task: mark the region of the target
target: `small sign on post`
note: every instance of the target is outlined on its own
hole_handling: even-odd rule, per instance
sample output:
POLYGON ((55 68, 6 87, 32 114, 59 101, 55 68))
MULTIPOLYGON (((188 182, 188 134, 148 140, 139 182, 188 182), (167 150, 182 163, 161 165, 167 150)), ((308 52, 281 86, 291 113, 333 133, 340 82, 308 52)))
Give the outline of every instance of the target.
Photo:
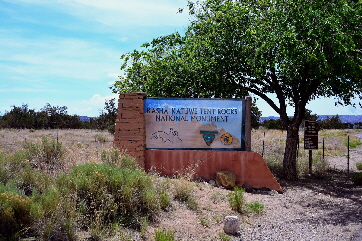
POLYGON ((304 149, 307 150, 318 150, 318 133, 319 129, 318 124, 316 121, 307 121, 306 119, 305 123, 304 140, 304 149))
POLYGON ((318 150, 318 133, 319 129, 318 124, 316 121, 310 121, 306 120, 305 122, 304 141, 304 148, 305 150, 309 150, 309 174, 312 174, 312 150, 318 150))

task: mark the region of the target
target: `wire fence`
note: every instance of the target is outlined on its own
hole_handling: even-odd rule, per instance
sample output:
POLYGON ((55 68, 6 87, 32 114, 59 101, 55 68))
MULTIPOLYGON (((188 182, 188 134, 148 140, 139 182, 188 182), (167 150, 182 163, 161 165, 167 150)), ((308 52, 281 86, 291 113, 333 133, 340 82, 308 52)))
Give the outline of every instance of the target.
MULTIPOLYGON (((314 157, 317 157, 327 161, 330 167, 339 170, 344 170, 348 172, 356 170, 356 163, 362 162, 362 151, 361 144, 362 134, 358 134, 360 131, 338 130, 324 131, 319 135, 318 142, 318 149, 311 151, 304 149, 304 135, 302 130, 299 134, 300 140, 298 144, 297 153, 297 158, 308 158, 311 154, 310 160, 311 164, 314 157)), ((265 158, 279 159, 282 161, 285 149, 286 131, 273 131, 267 130, 265 131, 259 131, 258 136, 254 140, 252 147, 253 151, 257 152, 265 158)))

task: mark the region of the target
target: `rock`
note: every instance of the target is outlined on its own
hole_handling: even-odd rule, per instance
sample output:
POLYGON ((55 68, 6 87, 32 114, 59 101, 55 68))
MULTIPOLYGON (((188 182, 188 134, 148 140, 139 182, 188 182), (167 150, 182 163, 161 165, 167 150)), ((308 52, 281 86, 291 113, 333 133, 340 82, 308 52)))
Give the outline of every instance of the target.
POLYGON ((214 180, 210 180, 209 183, 211 185, 215 185, 215 181, 214 180))
POLYGON ((234 235, 238 234, 238 233, 240 229, 240 222, 238 217, 236 216, 226 216, 224 219, 224 232, 228 234, 234 235))
POLYGON ((226 188, 234 188, 236 184, 236 177, 237 177, 235 173, 227 171, 220 171, 216 173, 216 183, 218 186, 222 186, 226 188))

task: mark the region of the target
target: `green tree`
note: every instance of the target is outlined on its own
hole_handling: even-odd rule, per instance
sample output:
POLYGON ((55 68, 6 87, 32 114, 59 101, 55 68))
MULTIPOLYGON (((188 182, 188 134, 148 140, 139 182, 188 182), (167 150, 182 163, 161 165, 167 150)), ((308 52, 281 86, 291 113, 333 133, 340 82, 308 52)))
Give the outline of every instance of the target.
POLYGON ((338 115, 330 117, 329 116, 325 119, 321 121, 319 121, 319 124, 320 128, 325 129, 344 129, 345 127, 344 123, 342 123, 342 121, 338 115))
POLYGON ((11 110, 10 111, 5 113, 3 117, 1 118, 2 122, 2 127, 9 128, 30 128, 39 129, 43 127, 44 123, 46 123, 46 116, 45 116, 41 113, 37 112, 33 109, 29 109, 28 104, 24 104, 20 107, 14 106, 13 105, 11 110))
POLYGON ((256 101, 252 102, 251 109, 251 124, 252 128, 256 128, 255 129, 259 128, 260 124, 260 118, 262 115, 262 113, 257 106, 255 102, 256 101))
POLYGON ((280 119, 270 119, 263 121, 262 126, 263 126, 268 129, 277 129, 282 130, 283 128, 282 124, 280 119))
POLYGON ((312 1, 294 0, 259 1, 255 0, 236 1, 218 0, 206 0, 201 2, 189 2, 189 8, 192 20, 184 36, 176 33, 154 39, 151 43, 144 43, 142 51, 136 50, 122 56, 124 63, 121 68, 125 71, 125 77, 116 82, 112 88, 114 92, 123 92, 142 91, 152 96, 205 97, 239 97, 252 94, 266 101, 279 115, 283 126, 287 131, 286 145, 283 162, 285 179, 297 179, 296 152, 299 138, 298 128, 305 116, 305 107, 308 102, 319 97, 336 97, 336 101, 341 104, 351 104, 351 99, 357 95, 362 96, 362 49, 361 0, 351 0, 312 1), (293 118, 289 118, 286 110, 287 104, 294 108, 293 118), (277 103, 271 99, 270 95, 277 96, 277 103))
POLYGON ((115 98, 111 98, 113 99, 107 100, 105 102, 104 111, 103 109, 100 113, 100 115, 95 122, 96 122, 96 128, 102 130, 107 130, 111 133, 114 133, 115 131, 115 123, 117 115, 117 110, 118 112, 115 102, 115 98))
POLYGON ((46 127, 51 129, 62 128, 66 125, 66 121, 65 118, 68 114, 67 113, 67 107, 65 106, 61 107, 57 106, 51 106, 48 102, 41 110, 41 111, 46 113, 48 117, 48 122, 46 127))

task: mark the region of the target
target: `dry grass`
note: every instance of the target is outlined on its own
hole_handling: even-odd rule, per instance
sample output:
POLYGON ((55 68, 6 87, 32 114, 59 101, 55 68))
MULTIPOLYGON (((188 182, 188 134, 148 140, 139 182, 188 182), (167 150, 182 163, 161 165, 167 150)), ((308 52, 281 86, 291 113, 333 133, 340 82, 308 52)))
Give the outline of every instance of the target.
MULTIPOLYGON (((319 131, 319 149, 313 152, 313 160, 314 172, 318 175, 325 175, 327 170, 329 167, 328 160, 337 157, 347 156, 347 138, 349 135, 351 144, 356 142, 357 138, 356 135, 362 133, 362 130, 346 129, 348 130, 323 130, 319 131), (323 158, 323 138, 324 140, 324 160, 323 158)), ((273 173, 278 176, 282 173, 282 164, 286 140, 286 131, 260 129, 252 131, 252 150, 262 155, 273 173)), ((299 142, 298 158, 297 163, 299 176, 308 173, 308 161, 309 157, 308 150, 304 150, 304 131, 300 129, 299 134, 300 141, 299 142)), ((353 147, 349 148, 353 150, 353 147)))
POLYGON ((26 142, 36 143, 41 141, 44 136, 52 140, 58 140, 63 146, 66 151, 64 158, 65 170, 68 170, 74 166, 80 164, 100 162, 101 151, 107 149, 112 149, 113 143, 113 135, 106 131, 74 129, 64 130, 34 130, 22 129, 18 130, 10 129, 0 129, 0 149, 9 153, 13 153, 21 149, 26 142))

